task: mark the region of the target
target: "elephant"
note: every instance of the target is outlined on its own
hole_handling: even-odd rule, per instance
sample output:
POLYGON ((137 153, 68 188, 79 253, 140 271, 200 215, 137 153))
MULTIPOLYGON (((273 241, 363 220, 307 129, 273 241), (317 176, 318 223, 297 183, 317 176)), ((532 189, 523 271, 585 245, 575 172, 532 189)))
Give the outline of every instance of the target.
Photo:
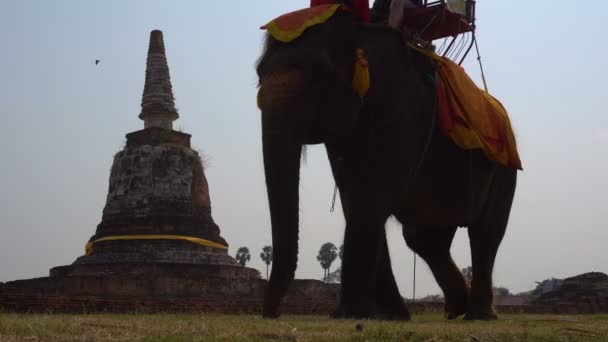
POLYGON ((295 42, 283 43, 268 36, 256 69, 259 79, 258 105, 261 111, 262 140, 265 175, 271 220, 274 266, 264 294, 263 317, 278 318, 280 303, 294 277, 297 262, 299 225, 299 172, 302 147, 309 144, 324 144, 341 200, 346 223, 339 307, 332 316, 342 318, 382 318, 408 320, 410 316, 395 282, 386 241, 385 224, 391 215, 401 222, 405 243, 427 263, 444 294, 447 319, 463 316, 469 320, 488 320, 498 318, 493 308, 492 275, 496 254, 506 230, 516 186, 517 170, 503 166, 488 159, 481 150, 465 150, 458 147, 439 130, 436 112, 435 88, 424 69, 427 60, 405 43, 400 33, 382 25, 356 23, 349 11, 339 11, 325 23, 309 27, 295 42), (469 285, 452 259, 450 249, 457 227, 467 228, 472 256, 473 279, 469 285), (352 89, 356 50, 365 52, 369 64, 370 88, 363 98, 352 89))

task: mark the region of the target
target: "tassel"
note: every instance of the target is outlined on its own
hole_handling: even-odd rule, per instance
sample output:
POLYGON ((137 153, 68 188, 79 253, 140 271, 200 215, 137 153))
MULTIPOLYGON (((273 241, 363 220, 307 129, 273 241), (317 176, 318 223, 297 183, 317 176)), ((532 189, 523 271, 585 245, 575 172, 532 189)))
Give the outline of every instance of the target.
POLYGON ((360 48, 356 50, 356 59, 354 68, 353 81, 353 88, 356 93, 362 98, 366 95, 370 87, 370 78, 368 65, 368 61, 365 57, 364 50, 360 48))

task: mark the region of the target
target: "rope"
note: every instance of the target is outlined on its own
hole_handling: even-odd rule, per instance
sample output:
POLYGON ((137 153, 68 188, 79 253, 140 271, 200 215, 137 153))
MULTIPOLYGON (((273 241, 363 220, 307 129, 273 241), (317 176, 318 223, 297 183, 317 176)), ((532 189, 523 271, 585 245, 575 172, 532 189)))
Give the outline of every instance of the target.
POLYGON ((456 54, 454 58, 454 61, 456 61, 460 56, 469 42, 469 34, 465 33, 463 35, 463 43, 460 48, 456 54))
POLYGON ((332 213, 334 212, 336 200, 338 187, 336 182, 334 189, 333 195, 332 202, 330 210, 331 214, 332 213))
POLYGON ((471 194, 469 211, 472 218, 473 216, 473 211, 475 204, 475 195, 473 189, 473 160, 472 162, 473 157, 472 152, 473 154, 473 150, 469 150, 469 183, 471 194))
POLYGON ((424 147, 419 161, 412 173, 411 177, 414 178, 421 167, 424 161, 426 155, 431 144, 435 129, 437 114, 437 101, 434 101, 433 112, 431 119, 430 132, 429 130, 428 138, 424 147))
MULTIPOLYGON (((338 188, 337 182, 336 181, 334 188, 330 210, 330 213, 333 213, 335 210, 335 205, 337 196, 338 188)), ((358 112, 358 116, 361 115, 362 110, 366 104, 367 98, 367 96, 360 97, 360 101, 361 100, 358 112)), ((370 141, 373 137, 373 130, 370 130, 370 141)))
POLYGON ((447 58, 452 59, 456 59, 456 55, 463 45, 464 41, 464 37, 463 36, 459 36, 457 39, 457 43, 456 44, 453 48, 446 56, 447 58))
POLYGON ((408 181, 406 185, 405 191, 408 192, 410 187, 411 183, 416 176, 424 161, 429 148, 430 147, 435 130, 436 120, 438 115, 437 112, 437 101, 434 101, 430 128, 427 140, 421 154, 420 159, 417 164, 411 172, 408 181))
POLYGON ((437 54, 442 54, 443 48, 444 50, 446 43, 447 45, 448 38, 446 38, 448 37, 444 38, 442 43, 436 50, 437 54))
POLYGON ((473 32, 473 37, 476 50, 477 54, 477 59, 480 66, 481 75, 484 86, 484 90, 488 93, 488 89, 486 80, 480 54, 478 45, 476 37, 474 33, 473 32))

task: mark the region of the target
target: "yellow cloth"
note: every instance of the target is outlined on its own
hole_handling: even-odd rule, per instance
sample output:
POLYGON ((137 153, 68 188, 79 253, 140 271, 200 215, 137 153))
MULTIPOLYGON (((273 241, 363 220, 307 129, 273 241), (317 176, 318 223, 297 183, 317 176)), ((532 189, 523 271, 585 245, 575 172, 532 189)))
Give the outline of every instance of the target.
POLYGON ((129 240, 180 240, 187 241, 204 246, 221 249, 227 250, 228 247, 212 241, 200 238, 186 236, 172 235, 126 235, 122 236, 110 236, 101 238, 93 241, 89 241, 86 245, 85 249, 85 253, 87 256, 93 254, 93 245, 96 243, 106 241, 129 240))
POLYGON ((286 43, 290 42, 300 37, 305 30, 309 27, 323 23, 330 19, 342 5, 338 4, 329 4, 327 5, 321 5, 303 9, 285 14, 273 20, 260 28, 262 29, 266 29, 271 36, 277 40, 286 43))
POLYGON ((365 56, 364 50, 359 48, 356 52, 356 59, 354 68, 353 79, 353 83, 352 81, 353 88, 358 95, 363 98, 367 93, 370 87, 370 82, 369 65, 368 61, 365 56))
POLYGON ((416 48, 417 50, 433 59, 437 65, 437 75, 438 109, 442 131, 447 135, 460 147, 464 149, 482 149, 488 158, 502 165, 522 170, 522 164, 517 150, 516 141, 507 112, 501 103, 487 92, 481 89, 471 80, 462 67, 447 58, 439 56, 432 52, 416 48))

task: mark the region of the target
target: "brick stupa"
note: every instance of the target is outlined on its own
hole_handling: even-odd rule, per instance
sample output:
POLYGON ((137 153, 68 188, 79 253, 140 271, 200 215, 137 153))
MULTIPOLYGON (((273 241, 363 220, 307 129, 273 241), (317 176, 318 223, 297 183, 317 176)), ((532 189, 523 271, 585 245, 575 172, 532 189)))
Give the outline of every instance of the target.
MULTIPOLYGON (((37 306, 59 308, 47 302, 53 298, 63 298, 60 302, 75 303, 76 308, 93 300, 105 309, 112 303, 122 303, 118 311, 134 309, 136 302, 144 303, 164 301, 159 310, 170 309, 177 299, 182 305, 193 301, 212 311, 223 311, 212 306, 219 305, 225 309, 226 302, 240 303, 255 300, 257 308, 266 281, 260 279, 258 270, 240 266, 228 253, 228 246, 212 216, 209 190, 200 156, 190 146, 191 135, 172 130, 173 123, 179 116, 175 106, 162 32, 156 30, 151 32, 140 117, 144 122, 144 129, 126 135, 126 147, 115 155, 110 176, 108 193, 101 222, 86 245, 86 253, 70 265, 51 268, 49 277, 13 281, 0 285, 0 304, 6 307, 33 311, 37 306), (28 296, 33 296, 43 301, 32 304, 28 296), (26 298, 15 302, 13 298, 26 298)), ((70 311, 67 303, 58 307, 63 311, 70 311)))
POLYGON ((87 245, 87 255, 81 257, 71 266, 54 268, 50 274, 77 275, 87 275, 100 270, 115 270, 118 264, 121 273, 127 268, 139 272, 151 269, 169 268, 173 272, 176 266, 197 268, 213 265, 231 266, 239 270, 238 277, 253 277, 257 274, 254 270, 238 267, 236 261, 227 254, 227 245, 212 217, 208 185, 199 155, 190 146, 190 135, 172 130, 173 123, 179 116, 176 109, 165 51, 162 31, 152 31, 149 44, 145 82, 139 117, 144 121, 144 129, 126 135, 126 147, 115 155, 110 177, 108 193, 101 223, 87 245))

